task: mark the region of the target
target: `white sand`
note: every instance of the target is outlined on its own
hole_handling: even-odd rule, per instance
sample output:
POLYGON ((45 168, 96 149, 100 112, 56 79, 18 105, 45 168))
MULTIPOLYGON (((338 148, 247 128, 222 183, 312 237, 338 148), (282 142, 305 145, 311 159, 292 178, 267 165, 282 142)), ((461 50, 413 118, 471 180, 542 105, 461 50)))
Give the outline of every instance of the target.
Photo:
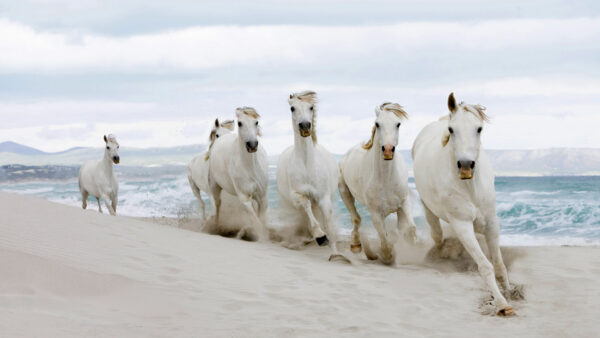
POLYGON ((0 336, 78 336, 244 337, 345 336, 373 337, 392 336, 598 336, 600 329, 600 247, 538 247, 506 250, 511 280, 525 285, 526 300, 511 302, 518 315, 512 318, 503 318, 481 314, 482 299, 488 296, 477 273, 456 271, 447 264, 438 267, 425 263, 405 264, 389 267, 367 261, 361 256, 351 256, 353 265, 328 262, 329 249, 312 246, 304 250, 294 251, 273 244, 247 242, 199 233, 122 217, 113 217, 24 196, 0 193, 0 336))

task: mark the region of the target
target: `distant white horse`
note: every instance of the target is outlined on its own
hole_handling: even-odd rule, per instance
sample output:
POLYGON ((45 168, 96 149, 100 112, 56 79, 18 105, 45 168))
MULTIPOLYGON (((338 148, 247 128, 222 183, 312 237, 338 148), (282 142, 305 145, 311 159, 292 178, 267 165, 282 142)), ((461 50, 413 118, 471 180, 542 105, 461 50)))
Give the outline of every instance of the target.
POLYGON ((234 120, 228 120, 221 123, 216 119, 210 134, 209 139, 210 144, 208 149, 199 155, 193 158, 188 165, 188 179, 191 189, 198 200, 202 210, 202 217, 204 221, 206 219, 204 202, 201 196, 201 191, 207 194, 212 201, 212 197, 208 181, 209 165, 209 157, 210 151, 216 139, 223 135, 228 134, 234 129, 234 120))
POLYGON ((113 171, 113 163, 117 164, 121 161, 118 153, 119 145, 114 135, 105 135, 104 140, 106 147, 104 152, 104 156, 102 160, 91 160, 84 163, 81 167, 79 173, 79 187, 82 197, 82 208, 86 210, 88 196, 91 195, 97 199, 99 212, 102 212, 100 197, 104 200, 105 204, 111 215, 116 215, 118 196, 118 183, 115 175, 113 171))
POLYGON ((339 256, 336 241, 336 231, 333 221, 333 204, 339 172, 334 158, 325 148, 318 144, 315 128, 316 116, 316 93, 311 91, 306 91, 299 93, 291 94, 288 101, 290 106, 294 136, 294 145, 288 148, 280 155, 277 168, 277 180, 278 190, 283 202, 306 214, 309 221, 309 232, 321 247, 330 243, 333 253, 332 257, 339 256))
MULTIPOLYGON (((221 202, 221 191, 224 190, 228 193, 237 197, 253 217, 252 221, 259 237, 265 237, 267 233, 266 222, 268 174, 268 160, 266 152, 259 143, 260 130, 258 121, 260 117, 253 107, 236 108, 236 114, 238 122, 238 134, 226 134, 217 139, 210 150, 209 167, 209 185, 215 204, 216 210, 215 223, 218 227, 221 202)), ((246 224, 238 234, 238 238, 243 238, 249 227, 246 224)))
POLYGON ((481 275, 494 297, 499 315, 514 315, 513 310, 500 291, 496 282, 496 275, 500 278, 504 289, 509 291, 510 287, 506 268, 504 264, 499 246, 499 229, 495 206, 494 174, 490 162, 481 147, 480 135, 484 124, 488 119, 482 105, 457 104, 452 92, 448 99, 450 115, 428 125, 420 132, 413 145, 414 172, 416 185, 424 206, 426 218, 431 228, 431 235, 437 245, 442 242, 443 234, 439 219, 449 223, 466 250, 476 262, 481 275), (475 232, 483 234, 486 240, 493 265, 489 262, 476 239, 475 232))
MULTIPOLYGON (((381 240, 382 262, 389 264, 393 261, 392 245, 388 240, 384 225, 385 218, 392 213, 397 213, 397 226, 401 232, 405 230, 405 237, 414 243, 416 235, 416 227, 412 218, 408 184, 408 171, 401 156, 395 156, 395 148, 398 142, 399 128, 403 119, 407 119, 407 114, 398 103, 384 103, 375 109, 376 119, 372 131, 370 140, 364 145, 359 144, 349 150, 340 162, 340 170, 341 174, 338 187, 343 201, 350 213, 353 226, 351 245, 351 250, 356 253, 361 252, 361 244, 359 234, 361 219, 355 207, 355 198, 369 209, 372 220, 381 240)), ((369 259, 376 259, 377 255, 374 256, 365 250, 369 259)))

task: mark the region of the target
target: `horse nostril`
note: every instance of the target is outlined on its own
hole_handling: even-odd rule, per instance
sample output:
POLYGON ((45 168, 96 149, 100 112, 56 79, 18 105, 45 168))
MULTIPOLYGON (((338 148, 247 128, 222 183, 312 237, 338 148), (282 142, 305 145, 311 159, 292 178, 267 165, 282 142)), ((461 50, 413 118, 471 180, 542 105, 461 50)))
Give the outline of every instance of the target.
POLYGON ((475 165, 475 161, 472 161, 470 167, 472 169, 474 169, 475 165))
POLYGON ((381 148, 383 152, 385 152, 385 148, 383 145, 381 148))
POLYGON ((461 169, 461 165, 460 161, 457 161, 457 165, 459 169, 461 169))
POLYGON ((309 130, 311 127, 311 122, 308 122, 307 121, 299 123, 299 128, 302 130, 309 130))
POLYGON ((396 151, 395 150, 395 146, 392 146, 392 152, 396 151))

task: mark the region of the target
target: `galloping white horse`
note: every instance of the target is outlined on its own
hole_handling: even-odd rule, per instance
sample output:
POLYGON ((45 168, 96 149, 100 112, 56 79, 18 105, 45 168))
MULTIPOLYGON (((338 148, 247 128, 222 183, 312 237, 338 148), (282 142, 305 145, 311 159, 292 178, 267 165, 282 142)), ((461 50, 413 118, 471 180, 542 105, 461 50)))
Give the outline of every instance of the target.
POLYGON ((111 215, 116 215, 118 196, 118 183, 113 171, 113 163, 117 164, 121 161, 118 153, 119 145, 115 137, 112 134, 104 137, 104 141, 106 145, 103 160, 91 160, 84 163, 81 167, 79 173, 79 187, 82 197, 82 208, 86 210, 88 196, 91 195, 97 199, 99 212, 102 212, 100 197, 104 200, 105 204, 111 215))
POLYGON ((216 119, 209 137, 210 145, 208 149, 199 155, 193 158, 188 165, 188 180, 191 188, 194 194, 197 198, 200 204, 202 211, 202 217, 204 221, 206 219, 205 212, 205 205, 201 195, 201 191, 207 194, 212 201, 212 197, 208 181, 209 163, 209 154, 215 140, 221 136, 230 133, 234 127, 234 120, 228 120, 221 123, 216 119))
MULTIPOLYGON (((375 108, 376 118, 372 131, 370 140, 364 145, 359 144, 349 150, 340 162, 340 177, 338 187, 343 201, 350 213, 352 222, 354 227, 352 233, 351 250, 356 253, 361 252, 361 244, 359 234, 361 219, 355 207, 355 198, 369 209, 372 220, 381 240, 382 262, 389 264, 393 261, 392 247, 387 238, 384 223, 385 218, 392 213, 397 213, 397 226, 400 231, 405 230, 405 237, 414 243, 416 235, 416 227, 412 218, 408 184, 408 171, 401 156, 394 156, 395 148, 398 142, 399 128, 403 119, 407 119, 407 114, 399 104, 387 102, 375 108)), ((370 253, 365 250, 369 259, 376 259, 377 255, 369 257, 370 253)))
POLYGON ((278 190, 283 202, 306 214, 310 225, 309 232, 321 247, 330 243, 333 253, 330 259, 339 256, 337 249, 336 236, 336 230, 333 223, 333 201, 339 174, 335 159, 325 148, 318 144, 315 130, 316 112, 315 106, 316 100, 316 93, 311 91, 305 91, 300 93, 291 94, 288 101, 291 109, 294 134, 294 145, 288 148, 280 155, 277 168, 277 180, 278 190))
POLYGON ((510 287, 506 268, 504 264, 499 246, 499 228, 495 208, 495 199, 494 176, 490 162, 481 147, 480 137, 483 125, 488 119, 484 112, 485 108, 481 105, 457 104, 452 92, 448 99, 450 115, 430 124, 423 129, 415 140, 412 151, 414 162, 414 172, 416 185, 424 206, 426 218, 431 228, 431 235, 437 245, 442 242, 443 234, 439 219, 442 219, 450 225, 467 251, 476 262, 481 275, 494 297, 499 315, 513 316, 514 312, 500 291, 496 282, 496 276, 500 277, 504 289, 509 291, 510 287), (476 239, 475 232, 484 234, 493 265, 489 262, 476 239))
MULTIPOLYGON (((223 190, 232 195, 237 196, 240 201, 253 216, 254 226, 257 231, 257 235, 264 238, 267 234, 266 222, 268 173, 268 161, 267 154, 258 141, 260 130, 258 121, 260 117, 253 107, 236 108, 236 114, 238 122, 238 134, 226 134, 216 139, 210 152, 209 163, 209 184, 216 208, 215 224, 219 225, 219 215, 221 203, 221 191, 223 190)), ((243 238, 249 227, 246 224, 238 234, 238 238, 243 238)))

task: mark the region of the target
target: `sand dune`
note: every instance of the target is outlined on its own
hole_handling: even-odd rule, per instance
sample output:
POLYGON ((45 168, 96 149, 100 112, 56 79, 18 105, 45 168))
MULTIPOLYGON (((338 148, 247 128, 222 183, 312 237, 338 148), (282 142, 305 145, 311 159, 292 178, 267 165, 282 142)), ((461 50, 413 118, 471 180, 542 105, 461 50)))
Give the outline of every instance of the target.
POLYGON ((526 299, 512 302, 518 316, 511 318, 502 318, 483 314, 488 293, 476 272, 457 268, 457 264, 423 262, 426 249, 404 250, 395 267, 382 266, 346 252, 353 265, 328 262, 329 249, 310 246, 303 250, 289 250, 275 244, 248 242, 209 235, 124 217, 114 217, 23 196, 0 193, 0 335, 9 337, 26 336, 260 337, 333 336, 380 337, 389 336, 595 336, 600 332, 600 247, 559 247, 505 248, 512 281, 524 285, 526 299))

